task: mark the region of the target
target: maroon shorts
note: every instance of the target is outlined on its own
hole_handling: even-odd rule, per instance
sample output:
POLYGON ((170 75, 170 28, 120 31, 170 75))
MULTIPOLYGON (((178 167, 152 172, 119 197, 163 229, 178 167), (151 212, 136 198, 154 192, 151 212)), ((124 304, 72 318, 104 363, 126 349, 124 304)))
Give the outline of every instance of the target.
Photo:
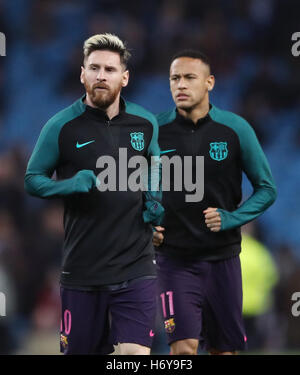
POLYGON ((171 258, 159 253, 156 260, 158 275, 158 288, 161 308, 165 329, 169 344, 175 341, 192 338, 199 340, 200 348, 204 350, 233 351, 246 349, 246 338, 242 314, 242 288, 241 269, 239 255, 228 259, 213 262, 199 261, 188 262, 171 258))
POLYGON ((114 351, 113 345, 120 343, 134 343, 149 347, 151 347, 153 341, 156 310, 156 300, 157 284, 156 279, 137 279, 128 282, 124 288, 113 291, 83 291, 61 288, 62 315, 60 340, 61 352, 65 354, 108 354, 114 351))

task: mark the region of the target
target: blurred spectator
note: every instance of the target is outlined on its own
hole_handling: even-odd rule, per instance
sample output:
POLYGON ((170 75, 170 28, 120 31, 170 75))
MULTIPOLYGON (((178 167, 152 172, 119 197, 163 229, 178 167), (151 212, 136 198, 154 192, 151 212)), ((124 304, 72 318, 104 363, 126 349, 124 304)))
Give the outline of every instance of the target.
POLYGON ((278 252, 277 257, 277 262, 280 266, 280 282, 276 289, 276 308, 279 319, 279 329, 283 330, 282 341, 282 348, 286 350, 287 349, 298 352, 300 345, 299 343, 300 339, 299 335, 300 329, 300 317, 293 316, 292 311, 292 304, 293 306, 292 295, 296 292, 300 292, 300 264, 299 259, 297 259, 290 248, 286 246, 282 246, 278 252))
POLYGON ((16 224, 21 231, 24 228, 25 218, 25 197, 23 187, 23 179, 25 167, 24 156, 21 150, 16 147, 1 155, 0 156, 0 207, 7 210, 12 214, 16 224))
POLYGON ((17 234, 14 229, 13 219, 7 211, 0 211, 0 292, 5 294, 5 316, 0 318, 0 354, 10 354, 17 348, 17 343, 12 331, 13 323, 13 319, 17 309, 16 303, 17 303, 15 275, 11 266, 11 260, 18 255, 16 247, 17 245, 15 236, 17 234))
POLYGON ((243 286, 243 313, 246 331, 248 348, 251 351, 256 350, 267 350, 270 341, 270 337, 274 338, 274 327, 270 323, 274 322, 270 319, 274 307, 273 296, 273 290, 278 281, 278 272, 277 267, 273 258, 269 251, 259 240, 255 238, 255 226, 252 221, 243 227, 242 234, 242 251, 240 255, 242 272, 243 286))

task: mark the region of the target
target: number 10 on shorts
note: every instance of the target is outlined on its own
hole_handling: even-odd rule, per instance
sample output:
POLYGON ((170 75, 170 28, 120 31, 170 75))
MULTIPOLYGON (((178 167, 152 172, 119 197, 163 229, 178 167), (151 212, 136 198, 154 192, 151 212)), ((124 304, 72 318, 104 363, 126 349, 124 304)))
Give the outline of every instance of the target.
POLYGON ((173 316, 174 314, 173 294, 173 291, 168 291, 160 294, 160 296, 162 304, 162 309, 164 318, 166 318, 168 316, 173 316), (168 299, 169 314, 167 314, 167 311, 166 302, 168 299))

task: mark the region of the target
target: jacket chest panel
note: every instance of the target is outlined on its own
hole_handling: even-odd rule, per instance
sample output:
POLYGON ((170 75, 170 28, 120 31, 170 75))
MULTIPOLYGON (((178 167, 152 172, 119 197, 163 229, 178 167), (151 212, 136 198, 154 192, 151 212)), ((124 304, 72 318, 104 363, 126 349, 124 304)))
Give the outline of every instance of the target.
POLYGON ((128 158, 135 156, 146 156, 152 135, 152 128, 142 123, 140 124, 129 125, 110 122, 109 124, 105 123, 98 123, 95 121, 87 124, 82 124, 82 126, 71 126, 61 135, 60 142, 60 147, 61 163, 66 166, 69 166, 76 170, 87 169, 95 170, 97 160, 101 157, 108 156, 112 157, 117 161, 120 155, 124 156, 124 152, 120 154, 120 148, 126 149, 126 153, 128 158))
POLYGON ((225 168, 230 168, 240 157, 240 144, 237 136, 232 130, 221 125, 213 126, 209 125, 201 129, 196 130, 191 127, 183 130, 175 126, 173 131, 171 125, 166 128, 160 127, 159 142, 162 154, 170 157, 177 155, 181 157, 188 156, 196 157, 197 156, 203 156, 205 167, 218 171, 225 168))

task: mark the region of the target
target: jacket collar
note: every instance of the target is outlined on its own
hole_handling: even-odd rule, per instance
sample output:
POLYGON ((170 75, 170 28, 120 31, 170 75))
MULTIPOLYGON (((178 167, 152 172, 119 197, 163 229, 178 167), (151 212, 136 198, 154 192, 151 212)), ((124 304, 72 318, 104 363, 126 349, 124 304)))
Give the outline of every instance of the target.
POLYGON ((199 125, 199 126, 211 120, 210 114, 214 107, 210 102, 209 107, 209 112, 203 117, 198 119, 196 124, 191 120, 179 114, 178 110, 176 108, 175 110, 176 116, 176 120, 181 123, 186 125, 190 125, 194 126, 199 125))

